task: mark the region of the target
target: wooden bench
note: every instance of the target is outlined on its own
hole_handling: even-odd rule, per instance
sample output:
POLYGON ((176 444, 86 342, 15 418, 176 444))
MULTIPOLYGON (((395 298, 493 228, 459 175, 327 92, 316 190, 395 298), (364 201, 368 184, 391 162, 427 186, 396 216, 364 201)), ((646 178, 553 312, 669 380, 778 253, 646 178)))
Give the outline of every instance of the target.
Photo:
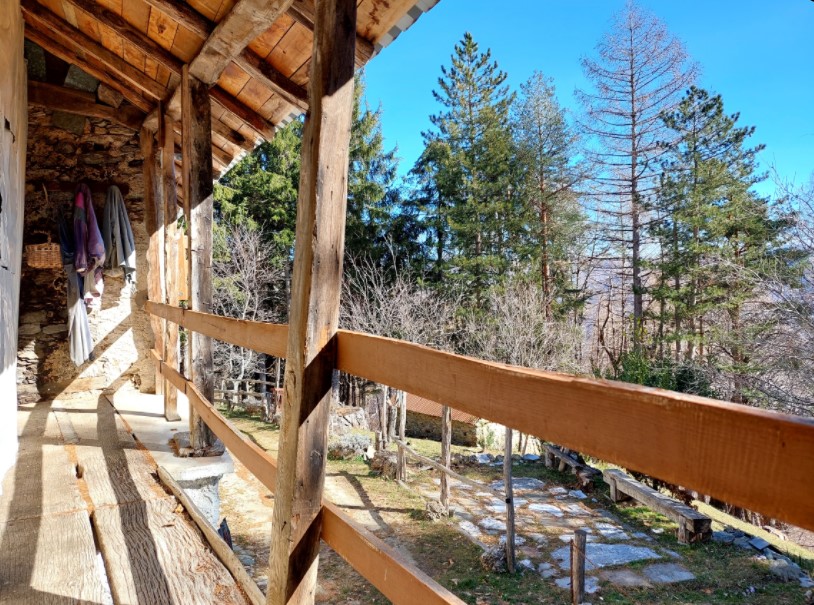
POLYGON ((697 510, 645 485, 618 469, 606 469, 603 474, 605 482, 609 485, 611 501, 616 502, 631 498, 664 515, 678 524, 678 541, 686 544, 707 541, 711 535, 711 519, 697 510))
POLYGON ((591 483, 594 477, 600 474, 598 470, 580 462, 571 454, 555 446, 548 444, 543 444, 546 468, 555 468, 555 464, 559 459, 558 470, 562 472, 566 467, 570 467, 573 474, 578 477, 582 487, 585 487, 591 483))

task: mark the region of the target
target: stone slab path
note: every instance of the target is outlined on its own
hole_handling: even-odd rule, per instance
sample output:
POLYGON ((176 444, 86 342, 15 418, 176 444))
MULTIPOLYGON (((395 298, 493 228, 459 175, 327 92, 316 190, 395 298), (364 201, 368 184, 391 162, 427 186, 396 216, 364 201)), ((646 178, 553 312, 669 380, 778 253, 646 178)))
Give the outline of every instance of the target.
MULTIPOLYGON (((633 531, 606 510, 589 506, 597 502, 580 490, 571 490, 533 478, 514 478, 513 484, 514 491, 517 565, 548 579, 561 588, 568 589, 570 585, 570 543, 576 529, 587 531, 586 566, 586 592, 591 593, 598 591, 600 580, 624 587, 643 586, 680 582, 694 579, 694 575, 682 564, 680 555, 661 546, 648 534, 633 531), (650 562, 633 570, 626 567, 632 562, 650 562)), ((492 493, 479 490, 451 479, 451 505, 460 531, 484 549, 505 543, 506 521, 506 503, 492 493)), ((427 498, 438 499, 439 478, 412 484, 427 498)), ((494 481, 489 485, 492 489, 504 490, 503 481, 494 481)))

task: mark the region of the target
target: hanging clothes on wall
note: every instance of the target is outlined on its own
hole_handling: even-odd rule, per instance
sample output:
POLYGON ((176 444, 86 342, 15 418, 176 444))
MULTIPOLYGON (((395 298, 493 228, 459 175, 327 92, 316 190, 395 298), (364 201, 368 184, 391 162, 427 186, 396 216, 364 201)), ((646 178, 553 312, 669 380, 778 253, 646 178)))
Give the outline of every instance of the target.
POLYGON ((104 213, 102 232, 106 253, 105 269, 110 269, 122 267, 126 285, 135 286, 136 276, 136 258, 134 236, 121 192, 117 186, 114 185, 108 188, 104 213))
POLYGON ((84 184, 80 184, 77 188, 75 197, 73 221, 74 225, 75 255, 74 265, 78 274, 83 278, 81 294, 84 300, 88 313, 101 308, 101 298, 104 288, 102 269, 105 258, 105 247, 93 207, 90 189, 84 184))
POLYGON ((58 219, 60 244, 63 266, 67 279, 68 330, 70 355, 72 361, 79 366, 92 357, 93 344, 91 338, 90 329, 85 305, 81 295, 82 285, 82 279, 77 272, 75 266, 75 246, 74 235, 61 213, 58 219))

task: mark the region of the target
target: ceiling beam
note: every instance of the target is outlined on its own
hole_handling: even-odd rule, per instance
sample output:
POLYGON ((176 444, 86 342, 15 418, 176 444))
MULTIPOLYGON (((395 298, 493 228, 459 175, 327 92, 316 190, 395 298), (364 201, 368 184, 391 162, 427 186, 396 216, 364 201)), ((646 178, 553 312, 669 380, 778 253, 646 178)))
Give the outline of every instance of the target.
MULTIPOLYGON (((231 59, 247 73, 258 80, 289 103, 304 111, 307 107, 307 90, 286 76, 271 65, 262 57, 248 47, 248 42, 231 59)), ((227 21, 229 15, 217 26, 191 8, 188 4, 175 0, 144 0, 150 5, 178 22, 206 41, 210 39, 216 28, 227 21)), ((273 21, 268 21, 263 29, 248 41, 250 42, 269 28, 273 21)), ((209 81, 212 76, 207 76, 204 80, 209 81)), ((222 68, 218 75, 223 72, 222 68)))
POLYGON ((140 130, 144 117, 144 113, 136 108, 127 106, 116 109, 96 102, 96 96, 92 93, 31 80, 28 84, 28 104, 88 117, 104 119, 118 124, 136 131, 140 130))
MULTIPOLYGON (((52 36, 61 44, 81 55, 90 55, 128 84, 156 101, 164 99, 167 95, 167 88, 101 45, 40 4, 35 0, 22 0, 21 6, 25 22, 41 33, 52 36)), ((73 58, 66 60, 70 63, 74 63, 73 58)))
MULTIPOLYGON (((294 0, 287 13, 290 17, 313 32, 314 28, 315 7, 313 0, 294 0)), ((357 33, 356 35, 355 58, 356 67, 362 67, 372 58, 374 51, 374 47, 373 43, 357 33)))
POLYGON ((53 55, 69 63, 77 66, 90 75, 107 84, 122 94, 134 106, 146 112, 150 112, 155 105, 138 93, 125 82, 120 79, 115 73, 111 73, 108 69, 92 56, 85 55, 81 56, 74 51, 61 44, 49 33, 44 33, 27 23, 25 31, 25 37, 53 55))

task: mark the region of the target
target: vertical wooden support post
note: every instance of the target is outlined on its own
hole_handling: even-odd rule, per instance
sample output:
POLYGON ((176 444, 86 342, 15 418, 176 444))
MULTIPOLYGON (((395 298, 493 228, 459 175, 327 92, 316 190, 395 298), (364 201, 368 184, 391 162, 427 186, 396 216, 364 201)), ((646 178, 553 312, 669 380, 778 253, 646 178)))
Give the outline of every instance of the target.
POLYGON ((585 571, 585 557, 587 541, 587 532, 582 529, 578 529, 574 532, 574 536, 571 546, 571 583, 572 605, 581 605, 584 599, 585 571))
MULTIPOLYGON (((449 469, 451 465, 451 442, 452 432, 451 409, 449 406, 442 406, 442 413, 441 438, 441 463, 445 468, 449 469)), ((449 476, 442 471, 440 481, 440 500, 444 511, 448 514, 449 510, 450 489, 449 484, 449 476)))
MULTIPOLYGON (((165 207, 164 214, 165 227, 164 232, 164 264, 166 288, 166 303, 175 307, 179 306, 178 261, 177 221, 178 215, 177 187, 175 175, 174 136, 173 120, 169 117, 162 117, 164 127, 159 129, 162 134, 162 188, 165 207)), ((166 364, 175 370, 179 369, 179 327, 173 322, 167 321, 165 327, 164 349, 163 356, 166 364)), ((164 390, 164 416, 169 421, 181 420, 177 410, 177 390, 167 381, 164 390)))
POLYGON ((505 434, 503 472, 507 521, 506 545, 507 567, 509 573, 514 573, 515 569, 515 533, 513 491, 512 466, 513 434, 512 428, 506 427, 505 434))
POLYGON ((399 430, 398 435, 400 443, 398 449, 398 479, 402 481, 407 481, 406 458, 406 454, 401 444, 406 442, 406 399, 407 393, 402 390, 398 392, 399 410, 399 430))
MULTIPOLYGON (((155 134, 143 128, 140 133, 140 142, 143 159, 144 198, 145 209, 144 220, 149 239, 147 255, 148 273, 148 298, 153 301, 164 302, 164 266, 162 249, 164 236, 164 208, 162 195, 160 163, 155 143, 155 134)), ((150 321, 154 339, 154 348, 163 354, 164 328, 165 320, 151 315, 150 321)), ((155 379, 156 385, 156 394, 163 394, 164 381, 157 366, 155 379)))
POLYGON ((354 62, 356 23, 356 0, 317 0, 309 94, 310 106, 304 125, 287 356, 285 375, 285 394, 274 506, 267 602, 272 605, 291 603, 311 605, 314 601, 320 541, 322 497, 325 470, 331 381, 336 359, 336 342, 341 286, 347 199, 347 174, 354 81, 354 62))
MULTIPOLYGON (((189 296, 190 308, 195 311, 211 313, 213 296, 211 268, 212 264, 213 188, 211 125, 211 108, 207 85, 188 73, 189 67, 185 65, 182 72, 182 163, 184 171, 184 203, 189 209, 189 223, 191 263, 189 296)), ((192 383, 209 402, 214 398, 213 344, 211 338, 192 331, 190 341, 192 383)), ((190 405, 190 435, 192 449, 201 453, 215 444, 215 439, 197 412, 190 405)))

